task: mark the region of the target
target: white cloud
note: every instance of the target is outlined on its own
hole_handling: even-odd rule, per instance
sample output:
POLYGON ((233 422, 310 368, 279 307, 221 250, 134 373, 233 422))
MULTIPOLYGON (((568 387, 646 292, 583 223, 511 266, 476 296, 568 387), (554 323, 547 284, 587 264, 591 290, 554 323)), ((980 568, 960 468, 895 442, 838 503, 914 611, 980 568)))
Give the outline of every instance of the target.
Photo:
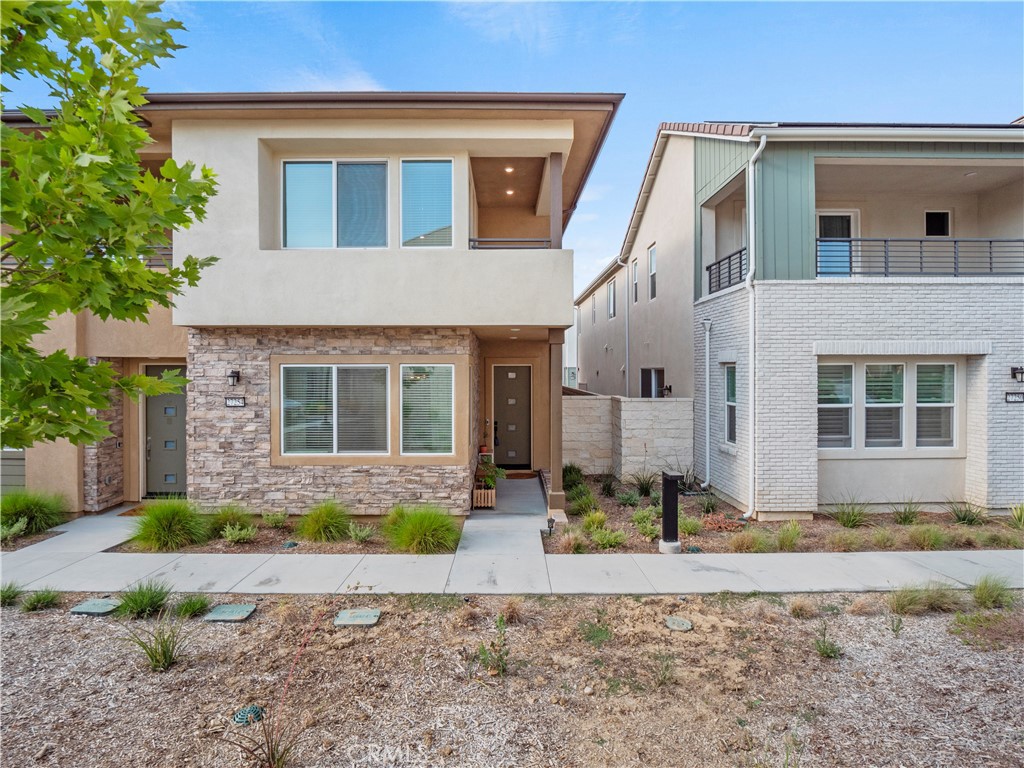
POLYGON ((288 91, 379 91, 387 90, 378 80, 358 66, 350 64, 338 67, 333 70, 301 68, 289 73, 283 73, 275 79, 276 86, 271 90, 288 91))
POLYGON ((528 50, 546 52, 556 49, 559 39, 564 36, 566 29, 560 8, 550 3, 522 2, 498 3, 472 2, 454 2, 447 6, 448 13, 490 41, 499 42, 511 41, 525 46, 528 50))
POLYGON ((580 203, 596 202, 604 198, 607 194, 613 190, 612 184, 590 184, 585 187, 580 199, 580 203))

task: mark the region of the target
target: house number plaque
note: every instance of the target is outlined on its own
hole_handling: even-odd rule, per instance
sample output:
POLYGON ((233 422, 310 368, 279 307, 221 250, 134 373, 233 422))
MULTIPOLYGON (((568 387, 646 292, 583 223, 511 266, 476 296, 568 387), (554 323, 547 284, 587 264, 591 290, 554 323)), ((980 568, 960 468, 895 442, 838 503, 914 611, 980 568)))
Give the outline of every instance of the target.
POLYGON ((226 407, 232 407, 237 408, 246 406, 246 401, 245 397, 239 397, 225 397, 225 403, 226 407))
POLYGON ((1024 403, 1024 392, 1005 392, 1005 403, 1024 403))

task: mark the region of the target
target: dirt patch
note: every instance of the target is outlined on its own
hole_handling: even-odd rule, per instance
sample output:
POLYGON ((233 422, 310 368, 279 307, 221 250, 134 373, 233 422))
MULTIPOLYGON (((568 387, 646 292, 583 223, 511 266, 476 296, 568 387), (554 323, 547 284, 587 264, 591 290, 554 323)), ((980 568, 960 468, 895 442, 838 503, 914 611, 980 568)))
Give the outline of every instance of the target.
POLYGON ((13 541, 4 541, 0 547, 0 551, 7 552, 11 552, 16 551, 48 539, 61 535, 64 532, 50 530, 45 532, 28 536, 21 536, 13 541))
MULTIPOLYGON (((911 530, 917 526, 897 525, 889 513, 871 513, 869 525, 855 529, 845 528, 827 515, 815 513, 813 520, 799 521, 800 534, 793 552, 877 551, 906 551, 919 549, 911 539, 911 530)), ((683 551, 717 553, 734 552, 733 538, 739 531, 763 534, 768 551, 778 551, 778 534, 785 522, 743 521, 738 509, 719 499, 713 514, 704 516, 699 496, 680 496, 680 517, 699 519, 703 522, 703 529, 697 535, 687 535, 680 529, 680 540, 683 551)), ((990 519, 980 526, 954 525, 946 513, 920 513, 917 525, 938 526, 946 540, 944 550, 1024 548, 1024 534, 1011 529, 998 519, 990 519)), ((598 499, 601 509, 607 517, 606 528, 623 531, 628 536, 623 546, 601 551, 587 535, 585 542, 586 552, 654 553, 658 552, 658 539, 645 537, 632 519, 637 510, 648 508, 660 517, 660 507, 652 507, 650 498, 642 498, 638 507, 623 505, 618 499, 602 496, 599 478, 588 477, 585 481, 598 499)), ((560 554, 558 528, 556 536, 543 538, 547 554, 560 554)), ((569 516, 569 526, 581 526, 584 518, 569 516)), ((660 519, 656 516, 654 523, 660 535, 660 519)))
POLYGON ((883 615, 854 616, 844 612, 853 595, 810 595, 845 655, 834 661, 820 659, 812 644, 820 622, 793 620, 779 597, 723 595, 703 597, 580 597, 524 599, 521 622, 507 628, 509 675, 492 677, 475 661, 478 646, 496 641, 495 617, 507 599, 439 596, 262 597, 255 618, 240 626, 190 624, 193 644, 182 661, 165 673, 150 673, 116 620, 74 618, 58 610, 26 615, 8 608, 0 611, 4 651, 2 698, 5 764, 115 766, 127 765, 242 766, 239 750, 221 740, 225 733, 241 733, 228 719, 250 702, 269 707, 270 715, 308 721, 293 757, 296 766, 679 766, 1020 765, 1024 758, 1023 651, 1021 637, 1003 650, 983 651, 950 634, 950 616, 909 617, 897 638, 883 615), (340 607, 380 607, 381 623, 370 629, 332 629, 329 616, 340 607), (669 632, 663 621, 666 615, 679 615, 694 622, 690 633, 669 632))

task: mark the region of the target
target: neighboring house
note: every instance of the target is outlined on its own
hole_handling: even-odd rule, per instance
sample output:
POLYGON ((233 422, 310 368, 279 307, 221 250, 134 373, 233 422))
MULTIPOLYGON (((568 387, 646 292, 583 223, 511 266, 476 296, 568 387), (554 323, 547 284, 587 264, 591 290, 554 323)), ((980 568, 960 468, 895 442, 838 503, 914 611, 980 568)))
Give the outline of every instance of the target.
POLYGON ((552 471, 548 507, 561 509, 561 413, 562 343, 572 317, 572 252, 562 247, 562 236, 623 96, 611 94, 319 93, 230 94, 152 94, 140 111, 154 140, 143 160, 154 165, 171 156, 208 165, 218 174, 219 187, 205 221, 175 235, 173 257, 214 255, 220 259, 168 312, 153 310, 149 325, 100 322, 88 314, 58 318, 40 346, 109 360, 126 373, 181 368, 191 381, 185 394, 117 401, 109 414, 115 436, 96 446, 40 445, 27 450, 27 485, 66 493, 78 509, 95 510, 161 493, 184 493, 203 505, 238 501, 258 510, 301 511, 317 500, 336 497, 362 514, 383 512, 398 502, 435 502, 458 514, 467 514, 479 448, 485 445, 502 467, 552 471))
POLYGON ((595 392, 654 397, 662 380, 677 394, 694 393, 696 473, 736 506, 761 517, 810 513, 831 502, 849 498, 876 505, 913 500, 929 506, 964 499, 995 510, 1024 501, 1024 403, 1014 402, 1024 391, 1024 130, 1018 125, 905 125, 669 123, 661 126, 620 256, 578 296, 580 386, 595 392))

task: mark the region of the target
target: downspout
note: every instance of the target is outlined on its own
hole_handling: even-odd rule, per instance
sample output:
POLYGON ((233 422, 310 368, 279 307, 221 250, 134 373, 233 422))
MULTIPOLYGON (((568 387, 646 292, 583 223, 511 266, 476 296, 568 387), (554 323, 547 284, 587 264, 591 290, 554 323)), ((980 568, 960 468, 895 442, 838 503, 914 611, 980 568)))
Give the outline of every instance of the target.
POLYGON ((710 415, 711 410, 710 403, 710 341, 712 322, 708 317, 702 320, 704 331, 705 370, 704 385, 705 412, 704 416, 705 430, 705 481, 700 487, 700 491, 706 491, 711 485, 711 438, 710 415))
POLYGON ((630 284, 630 276, 628 262, 623 262, 621 253, 616 259, 616 264, 625 268, 624 285, 626 289, 624 293, 625 313, 625 370, 626 380, 625 397, 630 398, 630 305, 631 301, 630 284))
POLYGON ((754 280, 756 268, 756 230, 755 171, 756 163, 764 150, 767 142, 767 136, 762 134, 757 148, 749 160, 747 170, 747 196, 748 234, 747 238, 748 270, 745 282, 748 290, 748 359, 749 379, 748 383, 749 443, 748 511, 741 516, 747 520, 754 514, 756 494, 756 396, 755 386, 756 376, 756 352, 755 335, 756 331, 755 312, 756 306, 754 280))

